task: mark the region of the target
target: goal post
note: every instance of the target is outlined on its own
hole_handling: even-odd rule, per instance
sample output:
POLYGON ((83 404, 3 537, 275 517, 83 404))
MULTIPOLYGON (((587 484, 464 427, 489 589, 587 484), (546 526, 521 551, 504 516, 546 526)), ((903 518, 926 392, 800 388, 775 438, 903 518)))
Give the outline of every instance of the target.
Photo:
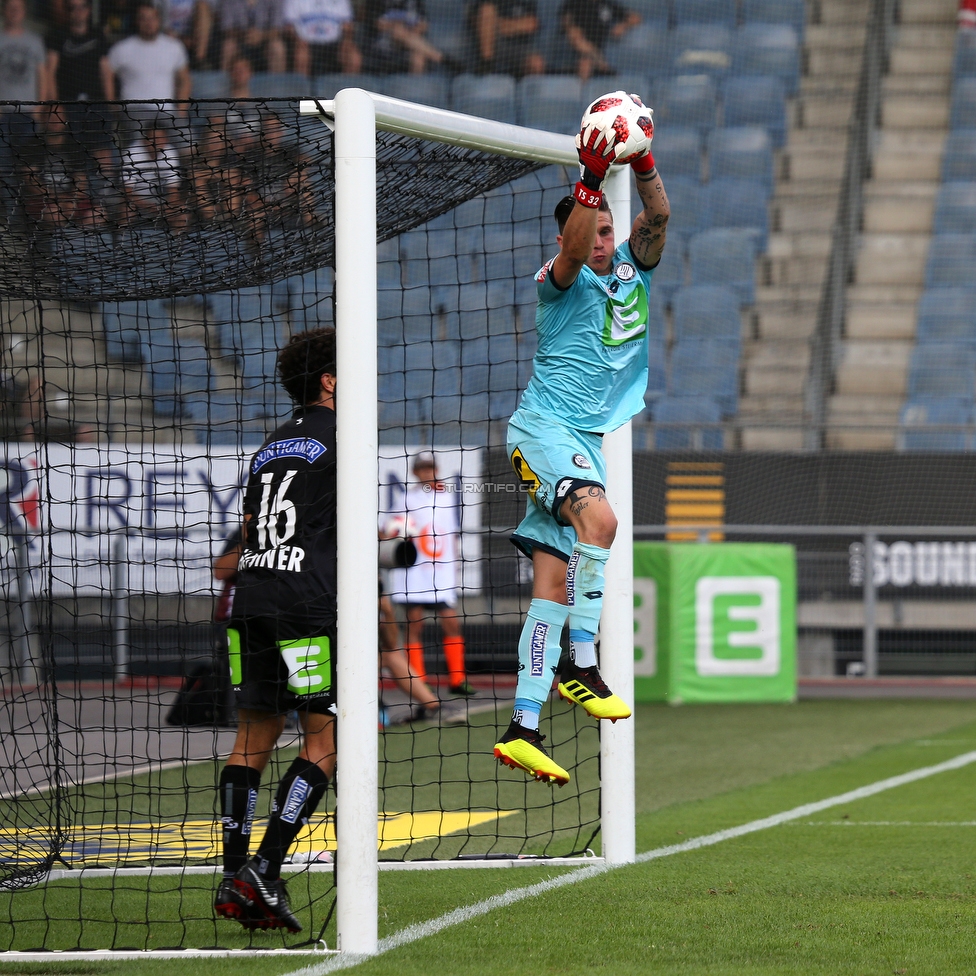
MULTIPOLYGON (((361 489, 377 481, 376 147, 374 129, 546 164, 576 165, 574 139, 413 104, 355 89, 345 89, 332 100, 302 100, 299 111, 334 128, 336 207, 336 287, 337 369, 341 379, 337 389, 338 513, 339 535, 337 785, 337 947, 346 954, 369 955, 377 950, 378 868, 376 834, 378 780, 376 715, 377 639, 370 581, 375 574, 378 507, 375 491, 361 489)), ((604 438, 609 493, 618 521, 617 541, 607 567, 605 600, 601 624, 601 667, 611 686, 629 703, 633 703, 633 679, 632 490, 631 428, 628 424, 604 438)), ((604 860, 627 864, 635 857, 634 724, 629 721, 601 727, 601 827, 604 860)), ((630 230, 630 167, 617 167, 611 174, 607 191, 621 231, 630 230)))

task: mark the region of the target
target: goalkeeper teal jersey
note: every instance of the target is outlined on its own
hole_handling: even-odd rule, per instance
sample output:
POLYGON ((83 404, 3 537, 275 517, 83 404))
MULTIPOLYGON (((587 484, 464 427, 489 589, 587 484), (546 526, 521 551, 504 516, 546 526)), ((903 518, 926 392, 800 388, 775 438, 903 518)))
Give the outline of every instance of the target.
POLYGON ((533 374, 520 401, 519 412, 523 409, 578 430, 605 433, 618 428, 643 409, 648 373, 648 292, 654 270, 640 269, 627 242, 615 249, 612 274, 600 276, 584 265, 574 283, 563 291, 553 284, 550 273, 554 257, 536 275, 538 298, 536 317, 538 349, 533 362, 533 374))

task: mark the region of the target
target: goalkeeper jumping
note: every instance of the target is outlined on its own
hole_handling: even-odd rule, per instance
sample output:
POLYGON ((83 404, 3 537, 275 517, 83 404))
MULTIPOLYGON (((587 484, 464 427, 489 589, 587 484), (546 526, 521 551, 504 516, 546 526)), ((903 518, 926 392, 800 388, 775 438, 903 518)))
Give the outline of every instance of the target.
MULTIPOLYGON (((519 674, 513 718, 493 753, 500 761, 548 783, 567 784, 570 774, 546 753, 539 729, 540 710, 548 697, 560 656, 560 635, 568 617, 570 632, 570 661, 559 678, 558 693, 600 719, 626 719, 631 708, 608 688, 599 673, 594 641, 603 607, 604 569, 618 524, 605 494, 605 464, 601 449, 602 435, 621 426, 643 408, 648 369, 648 293, 653 271, 661 259, 670 207, 650 150, 653 126, 649 109, 640 123, 645 135, 635 159, 625 126, 595 122, 588 109, 577 140, 581 177, 573 193, 556 206, 559 253, 536 274, 538 350, 533 361, 533 375, 509 424, 508 451, 513 467, 528 492, 527 511, 511 541, 534 562, 533 596, 519 641, 519 674), (627 153, 644 208, 633 223, 628 241, 615 247, 613 218, 602 190, 611 164, 627 153)), ((623 92, 598 100, 602 107, 623 92)))

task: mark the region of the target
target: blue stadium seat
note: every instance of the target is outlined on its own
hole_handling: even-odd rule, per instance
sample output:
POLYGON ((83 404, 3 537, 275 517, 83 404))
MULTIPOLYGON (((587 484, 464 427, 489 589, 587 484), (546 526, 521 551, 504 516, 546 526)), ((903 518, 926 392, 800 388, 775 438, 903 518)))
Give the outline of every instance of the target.
POLYGON ((407 73, 376 77, 374 91, 403 100, 428 106, 446 109, 450 107, 450 83, 446 77, 430 73, 421 75, 407 73))
POLYGON ((672 0, 674 20, 677 25, 687 24, 692 25, 710 23, 716 23, 733 26, 736 19, 736 0, 672 0))
POLYGON ((314 86, 310 79, 300 74, 267 72, 254 74, 251 83, 251 92, 254 97, 286 97, 307 98, 312 94, 314 86))
POLYGON ((976 287, 935 287, 926 289, 919 301, 916 338, 919 345, 934 343, 959 343, 976 346, 976 287))
MULTIPOLYGON (((606 60, 620 73, 637 73, 652 77, 664 75, 670 62, 670 36, 666 21, 645 19, 642 23, 627 31, 621 39, 607 41, 604 50, 606 60)), ((615 77, 599 79, 604 83, 601 93, 618 89, 615 77)), ((647 92, 637 91, 644 98, 647 92)))
POLYGON ((668 393, 673 396, 710 396, 717 401, 724 417, 737 414, 739 378, 738 368, 739 356, 739 343, 730 341, 685 339, 677 341, 672 350, 668 380, 668 393))
POLYGON ((976 348, 956 343, 939 344, 929 343, 916 346, 911 355, 908 377, 908 399, 923 397, 951 397, 965 400, 972 404, 976 395, 976 348))
POLYGON ((953 63, 953 77, 957 79, 976 75, 976 31, 968 30, 958 30, 956 34, 954 58, 953 63))
POLYGON ((348 88, 359 88, 369 91, 379 92, 379 78, 373 75, 363 74, 330 73, 316 76, 312 82, 313 94, 317 97, 328 99, 333 99, 338 91, 348 88))
POLYGON ((703 145, 700 131, 694 128, 680 127, 668 127, 661 130, 660 134, 655 134, 653 144, 653 153, 656 161, 665 178, 669 180, 673 177, 687 177, 696 181, 702 179, 703 145))
POLYGON ((976 77, 957 77, 953 83, 950 113, 950 128, 972 128, 976 119, 976 77))
POLYGON ((666 336, 666 326, 664 310, 666 304, 658 286, 657 276, 658 272, 656 269, 648 297, 648 320, 647 331, 649 340, 664 343, 666 336))
POLYGON ((663 82, 655 87, 655 100, 653 105, 662 125, 694 127, 704 132, 716 125, 717 103, 717 88, 714 80, 704 75, 684 75, 663 82))
POLYGON ((768 132, 757 125, 714 129, 709 133, 707 141, 710 179, 725 178, 759 180, 773 189, 773 152, 768 132))
POLYGON ((569 134, 578 132, 583 102, 581 81, 575 75, 535 75, 525 77, 518 83, 517 96, 518 113, 520 124, 527 127, 569 134))
POLYGON ((940 188, 937 196, 933 224, 933 234, 971 234, 976 228, 976 181, 955 181, 944 183, 940 188))
MULTIPOLYGON (((628 0, 627 7, 637 12, 641 17, 642 22, 662 22, 667 25, 670 15, 670 0, 628 0)), ((557 0, 560 4, 562 0, 557 0)))
MULTIPOLYGON (((954 181, 969 181, 976 180, 976 128, 950 130, 947 137, 944 150, 942 169, 942 180, 947 182, 954 181)), ((976 117, 972 120, 976 123, 976 117)))
POLYGON ((736 33, 733 49, 732 69, 735 74, 757 76, 768 75, 777 77, 783 82, 787 95, 795 95, 798 89, 800 73, 800 50, 798 34, 790 25, 750 23, 742 26, 736 33))
POLYGON ((672 69, 674 74, 705 74, 718 78, 724 76, 732 67, 732 32, 730 28, 717 23, 687 24, 677 27, 672 33, 672 69))
POLYGON ((964 429, 952 429, 952 425, 971 425, 973 421, 973 405, 965 400, 936 397, 915 397, 906 402, 901 412, 898 445, 900 449, 909 451, 960 452, 970 449, 971 431, 964 429), (948 425, 942 429, 939 425, 948 425))
POLYGON ((754 228, 757 232, 757 244, 760 252, 765 251, 768 234, 768 201, 770 188, 761 182, 754 180, 740 180, 719 178, 711 181, 705 189, 705 201, 711 228, 754 228))
MULTIPOLYGON (((704 188, 697 182, 684 177, 669 178, 665 173, 666 186, 671 208, 671 217, 668 225, 667 250, 679 250, 683 255, 686 250, 689 238, 695 233, 708 227, 708 219, 704 199, 704 188)), ((631 193, 632 219, 641 211, 642 207, 639 197, 636 193, 631 193)))
POLYGON ((191 71, 191 97, 195 99, 226 98, 229 93, 229 77, 224 71, 191 71))
POLYGON ((732 290, 723 286, 707 285, 692 285, 679 290, 675 295, 673 305, 673 329, 675 339, 721 339, 740 342, 742 330, 738 297, 732 290))
POLYGON ((748 230, 722 228, 705 231, 693 237, 689 244, 689 260, 692 285, 719 285, 728 287, 734 291, 742 305, 752 305, 755 301, 755 267, 757 242, 754 234, 748 230))
POLYGON ((941 286, 966 286, 976 281, 976 233, 950 233, 935 235, 931 241, 926 269, 926 286, 930 288, 941 286))
POLYGON ((430 0, 426 4, 427 20, 428 24, 426 38, 435 48, 459 61, 467 60, 472 54, 469 34, 467 28, 465 14, 465 5, 454 0, 430 0))
POLYGON ((770 76, 736 76, 725 78, 722 88, 724 123, 726 127, 749 125, 760 125, 768 130, 774 147, 779 148, 786 142, 786 98, 784 84, 777 78, 770 76))
POLYGON ((452 108, 457 112, 491 119, 512 124, 517 123, 516 84, 513 77, 505 75, 493 75, 479 76, 468 74, 463 74, 455 77, 452 84, 452 108))
POLYGON ((665 396, 656 400, 651 407, 654 423, 661 425, 655 432, 655 445, 658 450, 702 449, 709 450, 721 450, 724 445, 723 433, 720 426, 721 412, 719 405, 713 398, 702 396, 665 396))
POLYGON ((648 383, 645 395, 645 402, 649 403, 659 397, 665 395, 667 387, 667 361, 664 341, 651 337, 648 343, 648 383))
POLYGON ((680 241, 669 239, 664 251, 660 262, 654 272, 650 292, 658 295, 662 304, 666 306, 671 304, 675 293, 686 284, 686 262, 683 248, 680 241))
POLYGON ((332 296, 334 285, 334 272, 332 268, 326 267, 294 276, 287 280, 287 309, 293 331, 334 325, 332 296))
POLYGON ((796 31, 798 36, 802 41, 806 20, 806 0, 742 0, 742 17, 744 22, 781 23, 790 24, 796 31))

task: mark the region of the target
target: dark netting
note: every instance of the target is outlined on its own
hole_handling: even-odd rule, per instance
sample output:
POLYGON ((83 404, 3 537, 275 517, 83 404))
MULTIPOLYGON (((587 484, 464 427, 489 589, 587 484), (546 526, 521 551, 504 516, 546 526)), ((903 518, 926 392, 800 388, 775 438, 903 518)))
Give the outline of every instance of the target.
MULTIPOLYGON (((179 297, 276 282, 334 264, 332 133, 318 118, 301 118, 294 99, 195 100, 175 108, 169 103, 75 103, 57 108, 40 104, 0 103, 0 218, 5 224, 0 250, 4 272, 0 295, 35 300, 118 301, 179 297)), ((381 242, 445 213, 463 201, 538 168, 537 164, 380 132, 377 149, 377 237, 381 242)))

